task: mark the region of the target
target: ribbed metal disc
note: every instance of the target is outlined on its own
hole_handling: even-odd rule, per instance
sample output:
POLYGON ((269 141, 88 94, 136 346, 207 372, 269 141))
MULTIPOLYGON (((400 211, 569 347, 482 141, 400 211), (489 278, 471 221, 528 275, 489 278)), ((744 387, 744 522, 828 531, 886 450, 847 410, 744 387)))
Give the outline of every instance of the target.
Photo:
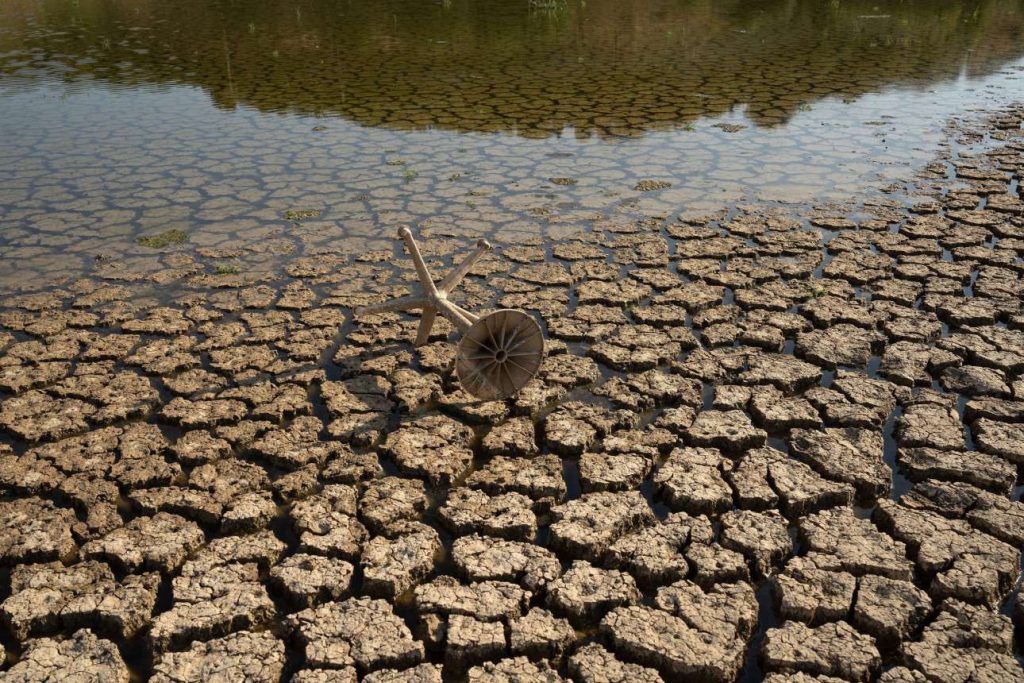
POLYGON ((500 309, 478 320, 464 335, 459 344, 456 362, 456 373, 464 389, 472 395, 485 400, 506 398, 517 393, 537 374, 544 356, 544 341, 541 328, 532 316, 514 309, 500 309))

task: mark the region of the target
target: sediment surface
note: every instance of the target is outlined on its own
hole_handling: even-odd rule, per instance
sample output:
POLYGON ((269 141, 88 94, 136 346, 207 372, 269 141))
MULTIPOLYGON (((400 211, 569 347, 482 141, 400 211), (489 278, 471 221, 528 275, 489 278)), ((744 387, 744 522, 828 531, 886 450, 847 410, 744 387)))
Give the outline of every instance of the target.
MULTIPOLYGON (((1024 208, 1018 185, 1024 167, 1024 107, 952 130, 948 151, 910 185, 863 203, 793 211, 754 205, 687 220, 607 221, 553 243, 518 244, 477 264, 457 297, 474 311, 517 306, 539 316, 549 337, 540 375, 513 400, 480 403, 460 390, 451 369, 455 335, 442 321, 425 347, 412 348, 416 319, 392 314, 355 317, 354 307, 408 293, 412 267, 400 251, 307 255, 289 264, 286 278, 253 282, 236 273, 188 275, 159 302, 101 278, 4 300, 0 318, 0 680, 53 680, 73 671, 82 681, 679 681, 1006 681, 1024 678, 1015 630, 1024 627, 1019 591, 1024 514, 1018 483, 1024 458, 1024 208)), ((463 243, 435 229, 423 240, 427 258, 440 274, 463 243)))

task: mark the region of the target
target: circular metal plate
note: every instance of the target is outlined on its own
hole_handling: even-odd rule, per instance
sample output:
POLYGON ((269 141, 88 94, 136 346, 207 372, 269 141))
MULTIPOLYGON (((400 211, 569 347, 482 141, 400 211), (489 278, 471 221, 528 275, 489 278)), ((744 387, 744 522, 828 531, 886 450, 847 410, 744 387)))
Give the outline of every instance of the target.
POLYGON ((456 373, 464 389, 472 395, 485 400, 492 400, 506 398, 517 393, 537 374, 544 356, 544 341, 541 328, 533 317, 521 311, 510 309, 501 309, 481 318, 469 328, 459 343, 456 361, 456 373))

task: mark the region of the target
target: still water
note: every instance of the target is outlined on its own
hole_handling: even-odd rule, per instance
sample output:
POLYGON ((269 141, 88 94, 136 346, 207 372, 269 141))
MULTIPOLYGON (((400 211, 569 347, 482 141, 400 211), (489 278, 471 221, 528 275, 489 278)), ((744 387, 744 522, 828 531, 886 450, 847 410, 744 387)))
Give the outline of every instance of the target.
POLYGON ((913 175, 942 149, 945 122, 1024 99, 1024 0, 569 0, 532 3, 528 0, 262 0, 1 0, 0 5, 0 290, 49 282, 95 270, 119 273, 150 268, 160 252, 137 244, 138 237, 180 229, 188 238, 176 251, 235 262, 248 272, 271 269, 292 255, 318 250, 356 251, 384 246, 399 222, 442 234, 486 235, 506 243, 587 230, 597 222, 703 214, 744 203, 796 205, 847 200, 913 175))

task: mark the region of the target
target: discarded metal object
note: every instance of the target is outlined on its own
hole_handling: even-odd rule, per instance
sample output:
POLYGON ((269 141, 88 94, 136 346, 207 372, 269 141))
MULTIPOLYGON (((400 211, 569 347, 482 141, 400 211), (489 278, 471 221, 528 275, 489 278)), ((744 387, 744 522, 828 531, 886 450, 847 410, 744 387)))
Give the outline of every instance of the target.
POLYGON ((389 311, 422 310, 421 318, 415 342, 417 346, 427 343, 437 312, 448 319, 462 335, 458 345, 455 369, 461 384, 468 393, 485 400, 505 398, 517 394, 537 373, 544 355, 544 341, 541 329, 532 316, 516 309, 500 309, 480 318, 447 299, 448 295, 462 280, 476 262, 492 249, 490 243, 482 239, 478 241, 476 250, 468 256, 439 283, 435 284, 423 260, 416 242, 410 230, 404 226, 397 231, 413 260, 422 288, 420 293, 356 309, 357 315, 389 311))

